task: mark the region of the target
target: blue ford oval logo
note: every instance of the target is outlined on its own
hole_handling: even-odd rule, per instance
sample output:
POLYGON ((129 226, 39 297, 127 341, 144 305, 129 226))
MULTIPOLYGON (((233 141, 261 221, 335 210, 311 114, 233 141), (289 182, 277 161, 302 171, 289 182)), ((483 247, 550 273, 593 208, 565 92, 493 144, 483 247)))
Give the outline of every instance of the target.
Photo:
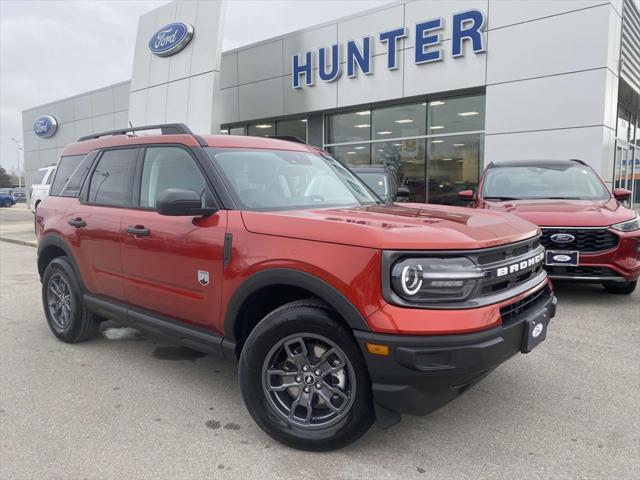
POLYGON ((550 240, 555 243, 560 244, 565 244, 573 242, 575 239, 574 235, 562 233, 558 233, 550 236, 550 240))
POLYGON ((189 24, 181 22, 175 22, 164 26, 152 36, 148 43, 148 47, 151 52, 159 56, 164 57, 172 55, 183 49, 190 41, 193 35, 194 31, 193 27, 189 24))
POLYGON ((35 134, 39 137, 44 138, 48 138, 54 135, 56 131, 58 126, 57 121, 53 116, 49 115, 46 115, 39 117, 35 120, 33 128, 35 134))

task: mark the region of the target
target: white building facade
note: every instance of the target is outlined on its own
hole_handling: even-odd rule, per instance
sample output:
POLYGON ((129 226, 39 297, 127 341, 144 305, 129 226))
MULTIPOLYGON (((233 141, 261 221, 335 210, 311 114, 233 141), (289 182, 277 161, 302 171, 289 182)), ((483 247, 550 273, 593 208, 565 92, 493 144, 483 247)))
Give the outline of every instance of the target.
POLYGON ((198 133, 296 136, 328 151, 345 164, 386 164, 395 166, 413 201, 456 204, 456 191, 474 187, 484 166, 493 160, 581 158, 594 168, 609 185, 635 189, 635 203, 640 202, 640 14, 634 0, 513 0, 403 1, 222 53, 224 1, 176 0, 140 17, 131 81, 23 111, 27 183, 35 182, 37 168, 55 163, 63 146, 83 135, 113 129, 152 124, 182 122, 198 133), (168 53, 153 53, 154 45, 161 49, 164 37, 181 34, 180 27, 186 32, 184 42, 168 53), (37 136, 33 128, 44 115, 54 118, 57 128, 52 136, 37 136))

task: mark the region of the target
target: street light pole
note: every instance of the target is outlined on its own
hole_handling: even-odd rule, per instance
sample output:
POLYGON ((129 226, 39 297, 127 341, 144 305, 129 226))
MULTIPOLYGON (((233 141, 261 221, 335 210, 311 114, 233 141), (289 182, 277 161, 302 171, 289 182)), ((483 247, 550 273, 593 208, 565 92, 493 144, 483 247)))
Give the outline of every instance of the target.
POLYGON ((22 188, 21 172, 20 161, 20 150, 24 151, 23 147, 21 146, 19 141, 13 137, 10 137, 13 142, 15 143, 16 147, 16 152, 17 168, 18 172, 19 188, 22 188))

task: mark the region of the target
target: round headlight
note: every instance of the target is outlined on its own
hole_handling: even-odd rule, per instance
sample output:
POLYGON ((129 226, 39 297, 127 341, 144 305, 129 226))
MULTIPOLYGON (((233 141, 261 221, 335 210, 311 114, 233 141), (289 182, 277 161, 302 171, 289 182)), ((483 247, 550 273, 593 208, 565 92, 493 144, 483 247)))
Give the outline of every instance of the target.
POLYGON ((402 290, 408 295, 413 295, 417 293, 420 289, 422 285, 423 281, 423 269, 421 265, 405 265, 402 271, 401 282, 402 290))

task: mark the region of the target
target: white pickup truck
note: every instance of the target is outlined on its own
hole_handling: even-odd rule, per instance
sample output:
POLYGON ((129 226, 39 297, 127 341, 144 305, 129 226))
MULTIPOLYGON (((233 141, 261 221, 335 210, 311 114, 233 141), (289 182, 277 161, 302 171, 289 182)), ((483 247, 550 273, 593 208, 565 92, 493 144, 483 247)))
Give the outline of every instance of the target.
POLYGON ((37 170, 40 172, 38 182, 33 184, 30 188, 29 200, 30 204, 30 209, 34 214, 40 202, 48 195, 55 172, 57 166, 49 166, 37 170))

